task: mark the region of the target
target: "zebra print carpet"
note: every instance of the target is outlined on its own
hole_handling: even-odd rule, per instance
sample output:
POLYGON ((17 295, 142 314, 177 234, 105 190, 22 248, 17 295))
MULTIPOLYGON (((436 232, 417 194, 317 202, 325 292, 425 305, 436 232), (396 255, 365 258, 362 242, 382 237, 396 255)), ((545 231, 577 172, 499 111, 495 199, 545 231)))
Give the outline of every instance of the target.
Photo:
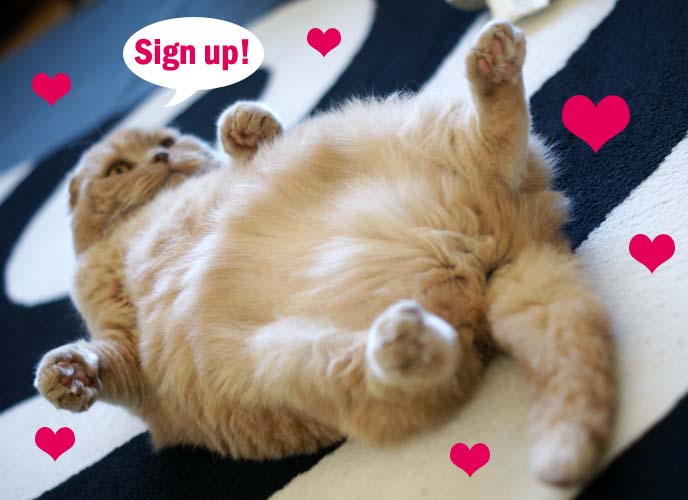
POLYGON ((265 62, 259 71, 240 84, 207 92, 177 107, 164 108, 170 94, 163 89, 46 156, 35 158, 29 150, 24 163, 0 171, 0 256, 5 280, 0 293, 0 438, 4 449, 0 457, 0 499, 132 500, 137 499, 436 499, 687 499, 688 447, 688 55, 688 3, 681 0, 556 0, 550 8, 518 23, 529 39, 524 73, 535 129, 552 144, 563 165, 557 183, 573 199, 573 218, 566 231, 611 312, 616 341, 620 400, 617 424, 603 468, 589 484, 571 489, 550 488, 536 481, 528 470, 528 439, 526 428, 529 394, 523 373, 509 359, 498 359, 488 370, 478 395, 448 426, 389 449, 371 449, 349 441, 311 455, 266 462, 224 460, 204 450, 181 447, 153 453, 143 423, 119 408, 100 402, 83 415, 59 411, 37 397, 31 384, 33 367, 43 352, 85 333, 66 295, 73 263, 67 216, 66 175, 85 148, 113 126, 171 124, 212 141, 215 116, 236 99, 261 99, 277 110, 287 125, 352 95, 383 95, 401 89, 450 95, 467 92, 463 60, 474 36, 489 19, 487 12, 466 13, 448 6, 441 0, 302 0, 279 6, 247 26, 265 45, 265 62), (580 93, 596 102, 607 95, 622 95, 631 109, 630 125, 596 154, 563 127, 561 113, 565 100, 580 93), (677 253, 652 274, 629 256, 629 240, 636 234, 671 234, 677 253), (485 442, 491 449, 491 461, 470 479, 449 461, 449 451, 454 442, 485 442), (40 426, 73 428, 76 444, 56 462, 34 445, 34 433, 40 426), (324 58, 305 44, 306 32, 313 27, 338 27, 343 43, 324 58))

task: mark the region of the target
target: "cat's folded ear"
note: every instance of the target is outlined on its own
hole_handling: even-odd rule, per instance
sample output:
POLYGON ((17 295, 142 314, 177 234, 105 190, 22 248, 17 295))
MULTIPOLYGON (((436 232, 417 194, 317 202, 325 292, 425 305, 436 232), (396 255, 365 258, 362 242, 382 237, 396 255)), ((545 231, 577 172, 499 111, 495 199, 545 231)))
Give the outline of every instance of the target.
POLYGON ((78 200, 80 187, 80 181, 78 177, 72 174, 69 184, 69 206, 70 210, 74 209, 78 200))

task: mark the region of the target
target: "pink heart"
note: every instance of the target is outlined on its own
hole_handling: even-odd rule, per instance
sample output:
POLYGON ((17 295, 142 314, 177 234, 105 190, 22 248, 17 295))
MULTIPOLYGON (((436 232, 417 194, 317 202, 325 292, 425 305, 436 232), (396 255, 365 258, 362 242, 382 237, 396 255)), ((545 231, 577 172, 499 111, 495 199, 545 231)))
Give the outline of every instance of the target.
POLYGON ((45 73, 37 73, 32 80, 32 88, 36 94, 44 99, 52 106, 61 98, 69 92, 71 88, 71 81, 68 75, 64 73, 57 73, 52 79, 45 73))
POLYGON ((562 120, 565 126, 570 132, 584 141, 597 153, 605 143, 625 129, 630 119, 630 110, 625 100, 618 96, 611 95, 604 98, 596 106, 587 96, 577 95, 568 99, 564 105, 562 112, 562 120))
POLYGON ((324 32, 318 28, 311 28, 307 35, 307 43, 325 57, 329 52, 341 43, 341 34, 337 28, 330 28, 325 32, 324 32))
POLYGON ((672 257, 675 251, 675 244, 673 239, 669 235, 665 234, 658 235, 652 240, 644 234, 637 234, 631 240, 629 244, 629 252, 633 258, 648 268, 652 273, 662 264, 672 257))
POLYGON ((490 459, 490 451, 487 445, 483 443, 476 443, 469 449, 467 445, 463 443, 457 443, 452 446, 450 453, 450 459, 454 465, 465 471, 470 478, 478 469, 485 465, 490 459))
POLYGON ((70 449, 75 444, 75 435, 71 428, 67 427, 60 428, 57 432, 53 432, 51 428, 47 427, 43 427, 38 429, 35 435, 35 442, 37 447, 49 455, 56 461, 62 454, 70 449))

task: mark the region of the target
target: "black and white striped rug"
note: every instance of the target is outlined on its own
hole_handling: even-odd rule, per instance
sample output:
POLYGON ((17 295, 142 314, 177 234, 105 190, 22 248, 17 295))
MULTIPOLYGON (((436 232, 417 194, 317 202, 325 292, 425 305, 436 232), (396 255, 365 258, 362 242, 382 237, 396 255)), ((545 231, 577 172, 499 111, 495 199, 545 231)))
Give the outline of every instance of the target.
POLYGON ((164 108, 170 93, 158 89, 140 104, 44 158, 33 158, 28 150, 25 162, 0 173, 0 254, 5 282, 0 294, 0 441, 1 499, 262 499, 291 500, 322 499, 544 499, 578 498, 688 499, 688 308, 688 2, 677 0, 555 0, 550 8, 519 23, 529 39, 525 78, 536 130, 553 143, 563 166, 558 182, 574 201, 573 220, 567 227, 568 235, 611 311, 617 348, 620 413, 603 471, 585 488, 564 490, 543 486, 528 472, 528 388, 522 372, 509 359, 499 359, 489 368, 477 396, 450 425, 397 447, 379 450, 347 442, 313 455, 263 463, 221 459, 202 449, 176 448, 152 454, 144 424, 119 408, 99 402, 85 414, 63 413, 37 397, 31 385, 33 367, 43 352, 84 333, 66 294, 73 262, 66 210, 65 177, 83 150, 114 125, 152 125, 172 122, 184 130, 212 140, 216 115, 235 99, 262 99, 279 113, 288 127, 310 113, 354 94, 383 95, 401 88, 449 95, 467 92, 463 59, 476 33, 488 19, 487 13, 463 13, 438 0, 302 0, 274 9, 248 26, 263 41, 266 58, 262 69, 240 84, 207 92, 185 107, 164 108), (622 95, 631 109, 630 126, 596 153, 565 129, 560 116, 565 101, 578 93, 597 101, 607 95, 622 95), (672 235, 676 245, 676 255, 652 274, 629 256, 628 243, 636 233, 672 235), (449 448, 457 442, 485 442, 491 449, 491 461, 470 479, 449 461, 449 448), (75 446, 55 462, 34 445, 34 433, 41 427, 71 427, 77 436, 75 446), (304 42, 311 27, 337 27, 342 34, 342 44, 324 58, 304 42))

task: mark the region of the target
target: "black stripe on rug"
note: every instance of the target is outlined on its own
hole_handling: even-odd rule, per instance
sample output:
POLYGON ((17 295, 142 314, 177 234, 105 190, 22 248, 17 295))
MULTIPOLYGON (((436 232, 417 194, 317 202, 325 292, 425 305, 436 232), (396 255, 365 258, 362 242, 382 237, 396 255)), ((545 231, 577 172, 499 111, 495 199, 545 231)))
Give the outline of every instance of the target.
POLYGON ((621 499, 646 500, 678 500, 688 498, 688 462, 685 457, 688 446, 688 394, 668 414, 618 457, 599 475, 593 480, 579 496, 577 500, 596 500, 621 499))
POLYGON ((639 0, 619 0, 611 13, 591 34, 588 40, 570 59, 564 68, 548 81, 531 99, 534 128, 551 142, 561 160, 561 172, 557 180, 557 187, 565 191, 573 202, 573 221, 567 225, 567 232, 575 248, 605 219, 609 212, 654 171, 688 131, 688 2, 661 0, 650 2, 639 0), (619 95, 627 101, 631 115, 628 127, 595 154, 590 147, 565 129, 560 115, 566 99, 577 94, 586 95, 596 103, 607 95, 619 95))
POLYGON ((296 475, 309 469, 323 457, 333 451, 336 446, 323 449, 316 454, 292 457, 277 461, 257 461, 224 459, 205 450, 188 447, 168 448, 152 454, 150 439, 147 433, 138 436, 115 450, 95 465, 85 469, 63 484, 38 498, 45 500, 83 499, 124 500, 147 500, 155 498, 170 500, 225 500, 229 499, 252 500, 263 500, 289 482, 296 475))

